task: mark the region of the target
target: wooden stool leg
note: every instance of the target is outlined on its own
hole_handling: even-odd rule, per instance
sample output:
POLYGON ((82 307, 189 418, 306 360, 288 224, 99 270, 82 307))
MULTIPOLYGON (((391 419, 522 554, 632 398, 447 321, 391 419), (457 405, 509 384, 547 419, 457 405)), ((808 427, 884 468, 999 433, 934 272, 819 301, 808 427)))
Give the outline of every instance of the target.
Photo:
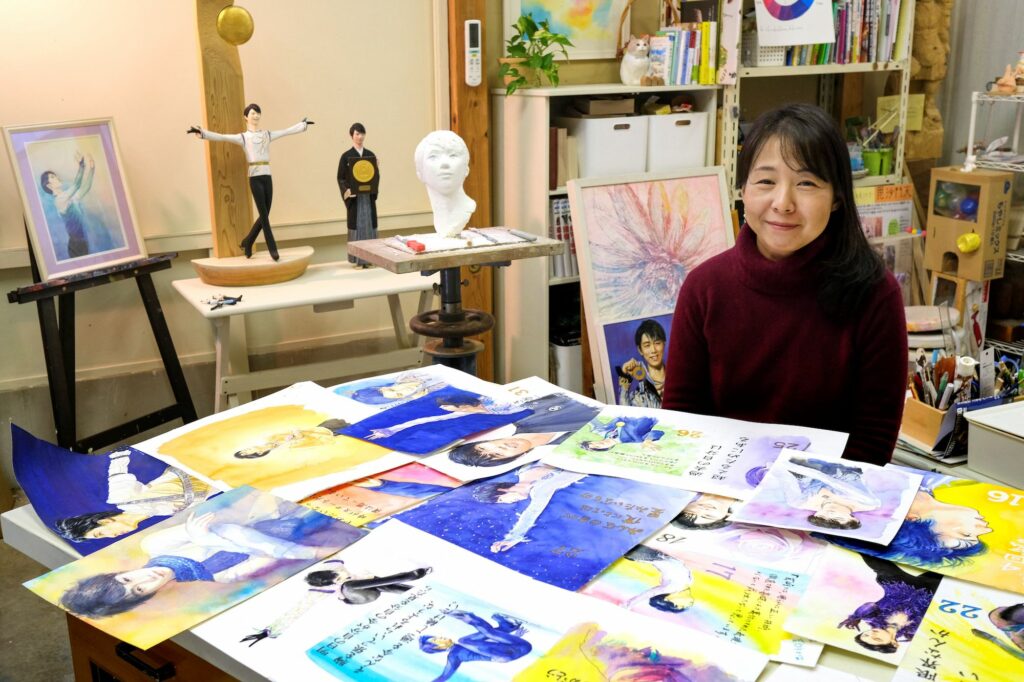
POLYGON ((179 407, 182 420, 186 423, 196 420, 197 416, 180 363, 177 356, 150 273, 143 273, 135 278, 151 325, 176 402, 179 407))

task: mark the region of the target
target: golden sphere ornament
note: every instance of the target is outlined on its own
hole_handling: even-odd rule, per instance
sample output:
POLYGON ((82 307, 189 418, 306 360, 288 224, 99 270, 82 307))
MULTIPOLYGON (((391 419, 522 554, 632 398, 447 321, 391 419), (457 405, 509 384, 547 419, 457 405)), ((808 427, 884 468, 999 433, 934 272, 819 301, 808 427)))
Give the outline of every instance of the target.
POLYGON ((217 31, 221 38, 233 45, 237 46, 246 43, 251 37, 254 30, 254 23, 252 17, 248 11, 241 7, 231 5, 223 8, 217 16, 217 31))

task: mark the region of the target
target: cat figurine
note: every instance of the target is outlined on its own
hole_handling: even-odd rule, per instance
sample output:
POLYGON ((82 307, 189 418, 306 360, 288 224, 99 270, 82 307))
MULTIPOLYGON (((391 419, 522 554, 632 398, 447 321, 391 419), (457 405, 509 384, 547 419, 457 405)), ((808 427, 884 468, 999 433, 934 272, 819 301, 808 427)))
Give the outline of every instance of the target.
POLYGON ((648 73, 650 64, 649 53, 649 36, 643 35, 637 37, 631 34, 620 64, 620 80, 625 85, 640 85, 642 80, 648 73))

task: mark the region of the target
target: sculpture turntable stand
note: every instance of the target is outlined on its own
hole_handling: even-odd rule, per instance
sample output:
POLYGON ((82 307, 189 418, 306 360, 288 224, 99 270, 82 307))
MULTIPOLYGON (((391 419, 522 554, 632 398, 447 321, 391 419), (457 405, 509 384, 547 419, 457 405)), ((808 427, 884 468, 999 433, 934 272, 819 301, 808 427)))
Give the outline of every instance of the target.
POLYGON ((483 348, 483 343, 466 337, 483 333, 494 327, 494 317, 486 311, 462 308, 460 267, 473 265, 497 267, 506 266, 513 260, 560 254, 565 242, 539 236, 535 241, 472 247, 457 250, 422 253, 410 253, 395 247, 392 238, 387 238, 350 242, 347 247, 350 254, 397 274, 419 271, 425 277, 441 272, 440 292, 442 308, 415 315, 410 321, 411 331, 429 338, 423 349, 432 359, 433 364, 441 364, 476 375, 476 356, 483 348))

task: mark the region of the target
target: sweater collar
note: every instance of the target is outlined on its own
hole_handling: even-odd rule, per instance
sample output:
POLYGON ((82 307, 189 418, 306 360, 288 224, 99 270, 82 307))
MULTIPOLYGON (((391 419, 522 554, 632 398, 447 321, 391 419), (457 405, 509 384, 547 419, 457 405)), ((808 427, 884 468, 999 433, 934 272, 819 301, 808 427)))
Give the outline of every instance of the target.
POLYGON ((828 241, 824 233, 812 242, 782 260, 774 261, 763 256, 757 248, 757 237, 749 225, 744 224, 740 231, 734 248, 737 255, 735 262, 737 269, 736 276, 744 286, 769 295, 785 295, 816 290, 815 281, 819 273, 820 260, 828 241))

